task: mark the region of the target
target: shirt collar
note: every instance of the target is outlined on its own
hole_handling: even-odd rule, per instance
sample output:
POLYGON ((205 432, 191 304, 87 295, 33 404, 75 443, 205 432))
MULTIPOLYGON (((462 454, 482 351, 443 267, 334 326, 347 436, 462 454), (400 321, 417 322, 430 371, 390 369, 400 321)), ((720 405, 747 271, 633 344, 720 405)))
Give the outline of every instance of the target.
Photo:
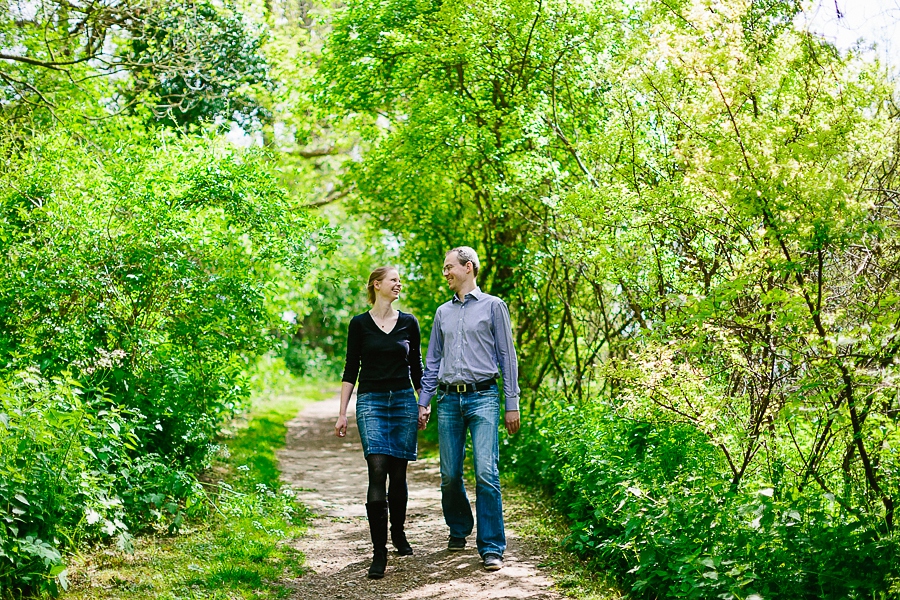
MULTIPOLYGON (((475 300, 480 300, 483 293, 480 288, 481 287, 476 286, 472 291, 466 294, 465 299, 471 298, 475 300)), ((461 303, 456 294, 453 294, 451 302, 455 303, 461 303)))

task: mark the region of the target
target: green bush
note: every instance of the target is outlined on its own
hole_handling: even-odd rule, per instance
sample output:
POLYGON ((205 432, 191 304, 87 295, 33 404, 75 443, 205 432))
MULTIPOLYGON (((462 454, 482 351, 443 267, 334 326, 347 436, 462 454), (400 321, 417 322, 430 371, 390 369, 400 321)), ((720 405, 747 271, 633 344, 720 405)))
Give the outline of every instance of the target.
POLYGON ((259 355, 275 347, 287 330, 272 288, 289 285, 304 275, 316 226, 267 173, 265 154, 237 150, 224 144, 169 135, 134 137, 125 145, 123 132, 97 130, 92 140, 63 131, 30 139, 23 147, 1 149, 8 160, 0 184, 0 250, 6 267, 0 274, 0 419, 0 588, 14 592, 54 591, 65 582, 65 553, 86 539, 115 538, 121 547, 128 547, 131 532, 147 527, 176 530, 189 513, 208 510, 194 473, 208 465, 222 421, 240 411, 248 400, 248 369, 259 355))
POLYGON ((48 377, 70 369, 88 394, 107 396, 144 416, 144 424, 136 430, 142 454, 157 454, 170 463, 192 468, 204 465, 218 424, 240 407, 248 395, 242 375, 252 357, 272 348, 285 326, 277 309, 267 303, 267 291, 274 280, 303 275, 312 224, 265 172, 264 155, 242 152, 209 142, 153 137, 100 150, 59 135, 38 139, 11 172, 5 192, 0 193, 2 251, 7 267, 0 275, 0 363, 19 367, 37 363, 48 377))
POLYGON ((85 537, 114 538, 122 548, 129 544, 130 536, 124 504, 116 492, 116 475, 131 466, 129 454, 137 440, 127 414, 94 396, 84 394, 75 382, 58 379, 50 382, 33 369, 13 374, 0 382, 0 589, 25 592, 65 585, 66 570, 63 555, 68 547, 85 537))
POLYGON ((887 598, 900 548, 896 535, 886 533, 877 511, 850 514, 833 498, 809 487, 807 492, 759 481, 734 490, 729 480, 723 478, 719 455, 703 434, 687 424, 643 421, 627 418, 601 402, 578 407, 555 401, 524 427, 522 440, 505 447, 505 459, 520 480, 551 489, 558 504, 571 521, 571 532, 566 545, 599 569, 615 569, 637 597, 656 598, 887 598))

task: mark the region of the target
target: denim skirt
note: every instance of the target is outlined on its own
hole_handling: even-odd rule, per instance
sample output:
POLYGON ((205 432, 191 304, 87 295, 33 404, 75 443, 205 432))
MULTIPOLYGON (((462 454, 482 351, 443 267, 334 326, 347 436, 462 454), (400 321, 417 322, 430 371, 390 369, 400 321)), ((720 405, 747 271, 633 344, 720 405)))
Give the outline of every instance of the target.
POLYGON ((357 424, 365 456, 372 454, 384 454, 413 462, 417 457, 417 439, 418 405, 413 389, 411 387, 403 390, 384 392, 367 392, 358 394, 355 411, 357 424))

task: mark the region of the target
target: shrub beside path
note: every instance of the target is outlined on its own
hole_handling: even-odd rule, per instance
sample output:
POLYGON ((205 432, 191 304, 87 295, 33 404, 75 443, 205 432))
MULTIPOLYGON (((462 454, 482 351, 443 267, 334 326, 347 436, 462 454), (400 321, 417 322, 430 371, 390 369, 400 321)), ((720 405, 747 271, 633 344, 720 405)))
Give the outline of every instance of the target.
MULTIPOLYGON (((315 513, 306 535, 293 543, 306 554, 308 572, 296 582, 295 599, 348 600, 387 598, 398 600, 482 600, 530 598, 537 600, 561 600, 562 596, 552 590, 550 576, 538 566, 546 556, 536 544, 517 535, 514 522, 506 521, 508 544, 502 571, 486 573, 474 545, 474 532, 465 551, 450 553, 446 548, 448 532, 441 513, 439 464, 435 458, 410 463, 408 474, 409 496, 407 535, 414 549, 414 556, 399 557, 389 544, 388 568, 383 580, 368 580, 366 576, 372 552, 364 506, 367 481, 366 468, 351 408, 347 438, 341 439, 333 436, 333 427, 340 401, 336 394, 332 399, 308 405, 296 418, 288 423, 287 444, 278 457, 283 479, 297 490, 300 501, 315 513)), ((475 500, 473 483, 467 482, 471 499, 475 500)))

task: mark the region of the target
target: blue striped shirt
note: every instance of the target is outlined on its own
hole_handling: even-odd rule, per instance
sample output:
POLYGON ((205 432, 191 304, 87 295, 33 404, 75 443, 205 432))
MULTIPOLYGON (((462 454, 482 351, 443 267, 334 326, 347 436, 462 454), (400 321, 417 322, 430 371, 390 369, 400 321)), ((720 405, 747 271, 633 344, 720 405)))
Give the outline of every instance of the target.
POLYGON ((519 390, 517 360, 513 342, 510 318, 507 306, 501 299, 483 292, 477 287, 460 301, 456 295, 437 309, 431 333, 419 401, 420 406, 427 406, 436 392, 438 384, 470 384, 502 376, 506 411, 518 410, 519 390))

